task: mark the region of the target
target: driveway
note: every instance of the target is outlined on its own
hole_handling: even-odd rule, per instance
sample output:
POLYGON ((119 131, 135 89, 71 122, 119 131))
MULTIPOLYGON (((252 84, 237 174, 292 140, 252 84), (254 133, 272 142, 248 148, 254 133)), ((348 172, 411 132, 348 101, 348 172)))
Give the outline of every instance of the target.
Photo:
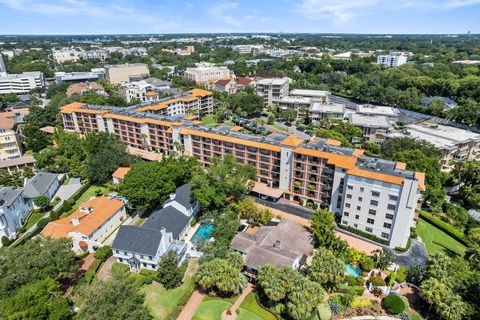
POLYGON ((398 264, 404 266, 410 266, 414 264, 425 266, 428 259, 429 255, 425 247, 424 243, 417 240, 411 239, 411 245, 409 251, 403 254, 396 254, 397 257, 395 261, 398 264))
POLYGON ((256 202, 268 207, 289 213, 306 219, 310 219, 311 215, 315 212, 314 211, 303 207, 299 205, 283 202, 283 200, 279 200, 281 201, 277 203, 270 202, 272 201, 267 201, 259 198, 255 198, 256 202))
POLYGON ((59 197, 62 200, 66 200, 68 199, 76 193, 81 187, 81 179, 79 178, 71 178, 71 179, 68 184, 60 186, 57 192, 53 198, 59 197))

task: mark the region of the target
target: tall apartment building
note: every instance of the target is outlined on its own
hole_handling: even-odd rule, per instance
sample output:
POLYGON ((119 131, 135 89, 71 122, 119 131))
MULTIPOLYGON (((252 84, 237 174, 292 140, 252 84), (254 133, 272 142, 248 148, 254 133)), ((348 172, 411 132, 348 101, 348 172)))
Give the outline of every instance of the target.
POLYGON ((399 55, 381 55, 377 56, 377 64, 381 64, 386 66, 389 67, 397 67, 407 63, 407 56, 398 54, 399 55))
POLYGON ((198 66, 193 68, 187 68, 184 73, 184 77, 189 80, 194 81, 198 84, 205 85, 212 84, 218 80, 228 78, 230 78, 230 70, 225 66, 216 66, 208 64, 202 64, 198 66))
POLYGON ((307 142, 293 135, 275 134, 265 137, 241 133, 228 126, 214 128, 204 127, 186 117, 169 117, 151 113, 152 110, 135 107, 124 109, 109 107, 83 105, 78 103, 68 105, 62 108, 63 123, 66 130, 79 132, 98 131, 112 132, 131 147, 146 149, 168 154, 181 152, 185 155, 197 157, 198 161, 207 165, 211 164, 214 158, 222 158, 230 154, 243 164, 251 164, 257 168, 257 181, 264 183, 285 198, 305 204, 309 202, 315 207, 323 207, 335 212, 343 224, 372 234, 388 241, 390 247, 405 247, 410 233, 410 227, 414 225, 414 215, 420 191, 424 188, 424 174, 405 170, 405 164, 365 157, 362 150, 340 147, 338 141, 321 139, 314 139, 307 142), (356 190, 354 203, 350 185, 356 190))
POLYGON ((21 149, 21 144, 17 132, 17 126, 15 122, 15 114, 10 112, 4 112, 0 114, 0 161, 8 160, 18 158, 22 156, 21 149))
POLYGON ((287 96, 289 91, 289 78, 265 78, 257 81, 256 84, 256 89, 257 95, 262 96, 264 100, 264 104, 267 106, 271 106, 275 103, 277 103, 287 96))
POLYGON ((480 134, 471 131, 429 122, 422 123, 405 125, 403 130, 389 134, 389 137, 408 137, 421 140, 425 140, 442 151, 441 168, 444 171, 450 171, 453 167, 453 161, 480 160, 480 134))
POLYGON ((17 93, 27 93, 36 88, 45 86, 45 80, 42 72, 26 72, 19 74, 6 74, 0 77, 0 94, 17 93))
POLYGON ((140 80, 150 75, 150 73, 147 65, 142 63, 135 63, 131 64, 113 65, 106 67, 107 77, 111 84, 119 84, 125 82, 129 82, 135 80, 140 80))

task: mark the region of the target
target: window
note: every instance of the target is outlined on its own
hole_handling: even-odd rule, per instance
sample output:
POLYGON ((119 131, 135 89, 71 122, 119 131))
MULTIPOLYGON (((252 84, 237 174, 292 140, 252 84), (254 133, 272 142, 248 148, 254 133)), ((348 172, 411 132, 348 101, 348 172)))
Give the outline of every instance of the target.
POLYGON ((365 188, 364 190, 364 187, 360 187, 360 192, 364 192, 365 188))
POLYGON ((357 215, 356 214, 355 219, 359 219, 359 215, 357 215))
POLYGON ((361 206, 357 206, 356 210, 357 209, 359 212, 361 210, 361 206))
POLYGON ((348 222, 346 221, 341 222, 345 225, 348 225, 348 222))
POLYGON ((118 254, 119 254, 119 250, 115 250, 115 253, 118 254))
POLYGON ((350 208, 351 207, 350 203, 345 203, 345 207, 350 208))
POLYGON ((376 200, 371 200, 370 203, 372 206, 378 206, 378 201, 376 200))
POLYGON ((367 228, 366 226, 365 231, 370 233, 374 230, 372 228, 368 227, 367 228))
POLYGON ((375 220, 370 218, 368 218, 367 221, 367 223, 372 224, 374 224, 375 220))
POLYGON ((352 195, 351 194, 347 194, 346 198, 347 196, 347 199, 352 199, 352 195))
POLYGON ((121 258, 119 258, 119 262, 123 262, 123 259, 121 258))
POLYGON ((380 192, 376 191, 373 191, 372 189, 371 194, 373 197, 379 197, 380 196, 380 192))
POLYGON ((358 226, 358 224, 355 223, 354 226, 356 229, 358 226))
POLYGON ((385 228, 391 229, 391 225, 392 227, 391 223, 384 223, 383 227, 384 225, 384 229, 385 228))
POLYGON ((370 208, 368 213, 371 215, 376 215, 376 210, 371 209, 370 208))
POLYGON ((396 206, 391 204, 388 204, 387 209, 392 210, 394 211, 396 208, 396 206))
POLYGON ((381 235, 382 238, 388 239, 389 238, 389 234, 384 232, 382 232, 381 235))
POLYGON ((358 200, 360 202, 364 201, 363 200, 363 197, 359 197, 358 200))
POLYGON ((349 212, 344 212, 344 216, 348 216, 347 217, 349 216, 349 212))
POLYGON ((397 201, 398 200, 398 196, 394 195, 389 195, 389 199, 393 201, 397 201))
POLYGON ((393 214, 387 214, 386 213, 385 218, 388 219, 392 220, 393 218, 393 214))
POLYGON ((347 185, 348 190, 353 190, 353 186, 351 185, 347 185))

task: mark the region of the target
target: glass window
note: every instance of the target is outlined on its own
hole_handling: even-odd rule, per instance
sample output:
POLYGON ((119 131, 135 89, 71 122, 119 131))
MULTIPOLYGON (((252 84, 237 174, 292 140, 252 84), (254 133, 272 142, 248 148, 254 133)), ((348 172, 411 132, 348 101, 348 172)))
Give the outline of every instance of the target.
POLYGON ((364 187, 360 187, 360 192, 364 192, 365 188, 364 190, 364 187))
POLYGON ((346 198, 347 196, 347 199, 352 199, 352 195, 351 194, 347 194, 346 198))
POLYGON ((372 206, 378 206, 378 201, 374 200, 371 200, 370 203, 372 206))
POLYGON ((372 224, 374 224, 375 220, 370 218, 368 218, 367 221, 367 223, 372 224))
POLYGON ((382 232, 381 235, 382 238, 388 239, 389 238, 389 234, 384 232, 382 232))
POLYGON ((366 227, 365 230, 366 231, 371 233, 373 230, 372 228, 368 227, 366 227))
POLYGON ((394 195, 389 195, 389 199, 393 201, 397 201, 398 200, 398 196, 394 195))
POLYGON ((355 219, 359 219, 359 215, 357 215, 356 214, 355 219))
POLYGON ((391 204, 388 204, 387 209, 392 210, 394 211, 396 208, 396 206, 391 204))
POLYGON ((371 195, 375 197, 379 197, 380 196, 380 192, 376 191, 373 191, 372 189, 371 194, 371 195))
POLYGON ((370 208, 368 213, 371 215, 376 215, 376 210, 371 209, 370 208))
POLYGON ((393 218, 393 214, 387 214, 386 213, 385 218, 388 219, 392 220, 393 218))
POLYGON ((359 197, 358 200, 360 202, 364 201, 363 200, 363 197, 359 197))
POLYGON ((348 190, 353 190, 353 186, 351 185, 347 185, 348 190))
POLYGON ((350 208, 351 206, 351 204, 350 203, 347 203, 346 202, 345 207, 350 208))
POLYGON ((344 212, 344 216, 349 216, 349 212, 344 212))
POLYGON ((386 228, 390 229, 392 225, 389 223, 384 223, 383 227, 384 226, 386 228))

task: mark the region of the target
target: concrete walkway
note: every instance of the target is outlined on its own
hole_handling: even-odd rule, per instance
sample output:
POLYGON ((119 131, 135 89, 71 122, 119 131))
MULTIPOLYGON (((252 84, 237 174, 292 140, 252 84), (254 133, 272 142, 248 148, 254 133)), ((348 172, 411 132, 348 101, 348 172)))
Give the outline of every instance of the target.
POLYGON ((237 299, 233 305, 222 313, 222 320, 235 320, 237 317, 237 310, 240 306, 248 294, 252 292, 254 288, 252 284, 248 283, 242 293, 237 299))
POLYGON ((68 184, 62 185, 59 188, 55 194, 52 199, 59 198, 62 200, 52 209, 54 210, 58 210, 63 204, 63 202, 69 199, 82 187, 81 180, 80 178, 71 178, 68 184))
POLYGON ((111 269, 116 260, 117 259, 113 256, 110 256, 103 264, 100 269, 96 276, 97 278, 98 279, 104 281, 109 280, 111 277, 111 269))
POLYGON ((176 320, 190 320, 192 319, 203 300, 204 296, 204 294, 197 290, 195 290, 190 297, 179 315, 176 320))

